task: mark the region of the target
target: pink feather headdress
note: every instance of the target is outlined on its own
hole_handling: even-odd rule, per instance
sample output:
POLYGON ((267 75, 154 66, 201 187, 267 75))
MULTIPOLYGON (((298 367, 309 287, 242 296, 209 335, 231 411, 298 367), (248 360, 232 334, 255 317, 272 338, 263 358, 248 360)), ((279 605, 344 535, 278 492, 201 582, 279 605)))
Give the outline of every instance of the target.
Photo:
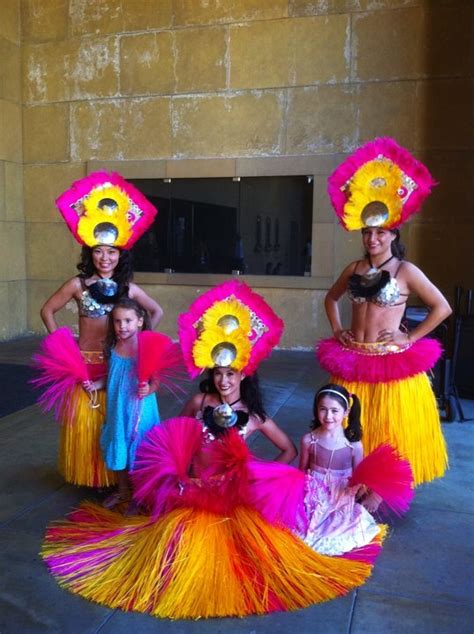
POLYGON ((149 227, 152 223, 157 211, 141 192, 116 173, 97 172, 73 183, 71 187, 57 198, 56 203, 70 230, 74 237, 80 244, 92 247, 101 244, 129 250, 149 227))
POLYGON ((282 335, 284 324, 260 295, 251 290, 245 283, 236 280, 224 283, 208 291, 195 300, 186 313, 181 314, 178 319, 180 341, 186 365, 191 376, 195 377, 205 369, 219 366, 232 368, 250 375, 255 371, 260 363, 278 343, 282 335))
POLYGON ((401 225, 413 214, 419 211, 423 202, 436 184, 427 168, 394 140, 388 137, 374 139, 358 149, 341 164, 328 179, 328 194, 335 211, 343 227, 347 230, 357 230, 367 226, 373 226, 392 229, 401 225))

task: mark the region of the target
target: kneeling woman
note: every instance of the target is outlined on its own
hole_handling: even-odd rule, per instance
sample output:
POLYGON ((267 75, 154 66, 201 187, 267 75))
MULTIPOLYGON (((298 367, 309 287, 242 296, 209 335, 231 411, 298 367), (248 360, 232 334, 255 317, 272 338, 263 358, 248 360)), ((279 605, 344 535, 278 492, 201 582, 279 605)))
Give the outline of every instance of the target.
MULTIPOLYGON (((243 285, 232 281, 201 297, 181 319, 181 342, 189 370, 216 365, 214 384, 224 403, 214 393, 203 400, 204 419, 184 417, 171 420, 151 430, 138 450, 134 471, 135 499, 151 509, 151 517, 127 518, 92 504, 86 504, 70 515, 68 521, 48 528, 42 554, 52 574, 72 592, 110 607, 149 613, 159 617, 192 618, 261 614, 277 610, 293 610, 339 596, 362 584, 370 574, 371 565, 363 561, 319 555, 281 523, 279 517, 273 522, 259 512, 252 480, 255 476, 244 439, 247 425, 266 426, 269 420, 258 423, 252 404, 241 402, 241 408, 234 412, 229 404, 243 396, 232 391, 227 377, 219 378, 222 367, 233 367, 236 371, 231 376, 241 378, 240 372, 251 374, 280 338, 282 324, 263 300, 243 285), (223 327, 230 322, 234 326, 230 333, 223 327), (259 333, 250 325, 257 324, 259 333)), ((281 451, 279 459, 288 459, 295 453, 278 435, 276 442, 281 451)), ((301 473, 285 465, 273 465, 280 469, 301 473)), ((286 498, 280 505, 286 508, 289 502, 286 498)), ((187 408, 192 411, 193 398, 187 408)))

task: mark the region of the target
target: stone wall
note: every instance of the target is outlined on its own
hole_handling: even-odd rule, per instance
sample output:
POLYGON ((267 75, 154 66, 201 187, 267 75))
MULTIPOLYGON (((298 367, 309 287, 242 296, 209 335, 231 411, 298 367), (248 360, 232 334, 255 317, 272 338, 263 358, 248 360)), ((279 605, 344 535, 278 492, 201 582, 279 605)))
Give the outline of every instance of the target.
MULTIPOLYGON (((309 346, 326 328, 319 307, 323 291, 348 259, 360 253, 360 236, 347 234, 336 226, 325 193, 325 180, 331 167, 357 146, 377 135, 391 135, 427 163, 440 184, 423 211, 404 231, 411 257, 449 295, 454 284, 474 285, 473 268, 465 266, 474 226, 468 176, 472 171, 472 2, 457 0, 232 0, 22 0, 24 210, 27 230, 28 327, 39 330, 38 308, 47 295, 73 273, 78 251, 54 207, 54 198, 74 180, 86 174, 95 161, 113 165, 126 175, 131 160, 141 174, 158 176, 171 165, 181 176, 193 176, 200 159, 209 159, 215 165, 252 161, 259 175, 283 157, 295 162, 312 159, 322 168, 315 171, 315 206, 313 220, 313 276, 329 280, 327 285, 308 282, 307 289, 292 290, 307 316, 285 334, 285 347, 309 346)), ((171 282, 154 279, 148 288, 164 304, 170 331, 180 306, 171 282)), ((18 127, 19 90, 0 102, 9 112, 7 140, 18 127)), ((272 292, 276 311, 285 312, 286 287, 276 281, 272 292)), ((11 140, 8 169, 16 169, 21 161, 21 144, 11 140)), ((18 52, 18 39, 5 37, 12 55, 18 52)), ((194 294, 193 285, 185 291, 187 298, 194 294)), ((211 175, 221 175, 219 166, 211 175)), ((21 213, 21 195, 16 195, 21 213)))
POLYGON ((21 81, 20 12, 20 0, 6 0, 0 4, 0 251, 1 255, 0 278, 0 339, 22 334, 27 328, 26 313, 27 299, 25 253, 25 226, 23 209, 22 180, 22 126, 21 81))

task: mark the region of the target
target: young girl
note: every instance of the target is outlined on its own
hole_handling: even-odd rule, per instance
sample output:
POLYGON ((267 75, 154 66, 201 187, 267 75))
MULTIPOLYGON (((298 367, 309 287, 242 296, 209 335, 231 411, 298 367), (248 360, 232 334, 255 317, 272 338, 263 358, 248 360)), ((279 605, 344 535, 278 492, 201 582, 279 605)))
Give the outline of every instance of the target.
POLYGON ((200 383, 201 392, 193 396, 186 404, 180 415, 193 417, 201 421, 211 433, 214 425, 213 418, 214 409, 226 404, 238 415, 237 424, 240 429, 239 433, 246 440, 257 431, 263 434, 280 452, 273 460, 282 463, 289 463, 297 456, 296 448, 290 439, 265 412, 262 401, 257 373, 247 376, 242 372, 229 367, 216 367, 208 370, 208 377, 200 383))
POLYGON ((339 555, 368 544, 379 535, 381 529, 368 511, 376 511, 381 499, 378 495, 361 486, 349 487, 348 482, 353 470, 363 461, 363 447, 361 441, 360 404, 356 395, 350 395, 344 387, 334 384, 327 384, 316 393, 313 406, 314 418, 312 430, 302 438, 299 468, 307 473, 305 504, 307 523, 303 540, 314 549, 322 554, 339 555), (357 495, 365 495, 361 503, 357 502, 357 495))
MULTIPOLYGON (((128 474, 134 463, 136 449, 145 433, 160 421, 156 399, 153 394, 158 386, 158 382, 153 380, 148 383, 138 383, 136 364, 138 341, 138 333, 145 327, 147 316, 145 310, 134 300, 125 298, 118 301, 111 313, 107 343, 107 349, 109 358, 107 384, 107 407, 106 418, 101 435, 100 443, 105 463, 110 470, 118 472, 118 490, 104 501, 104 506, 110 509, 122 502, 131 500, 131 492, 128 474)), ((101 387, 98 382, 88 382, 83 386, 89 391, 101 387)))

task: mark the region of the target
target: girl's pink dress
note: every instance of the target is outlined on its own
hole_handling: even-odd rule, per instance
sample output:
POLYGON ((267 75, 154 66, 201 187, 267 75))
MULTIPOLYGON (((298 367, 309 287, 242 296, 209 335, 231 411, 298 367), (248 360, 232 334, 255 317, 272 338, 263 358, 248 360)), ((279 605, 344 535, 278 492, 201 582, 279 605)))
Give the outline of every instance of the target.
POLYGON ((311 433, 310 447, 312 468, 307 472, 304 503, 306 514, 306 526, 299 531, 300 537, 312 548, 321 554, 332 555, 340 555, 369 544, 379 533, 381 529, 372 516, 363 506, 356 501, 353 488, 348 488, 348 482, 353 470, 352 466, 353 448, 350 442, 340 449, 328 450, 320 444, 317 434, 311 433))

